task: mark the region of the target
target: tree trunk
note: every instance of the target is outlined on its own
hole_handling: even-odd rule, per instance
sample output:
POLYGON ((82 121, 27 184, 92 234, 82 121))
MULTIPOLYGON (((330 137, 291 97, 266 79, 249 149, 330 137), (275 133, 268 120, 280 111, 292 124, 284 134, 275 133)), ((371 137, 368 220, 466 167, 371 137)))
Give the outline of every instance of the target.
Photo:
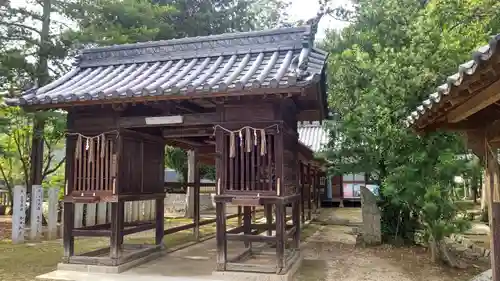
POLYGON ((478 204, 477 203, 477 198, 478 188, 477 183, 473 183, 475 184, 471 187, 471 194, 474 205, 478 204))
MULTIPOLYGON (((52 0, 43 0, 42 26, 40 34, 40 44, 38 52, 38 62, 36 70, 36 79, 37 87, 41 87, 47 84, 49 80, 48 62, 50 45, 50 16, 52 8, 52 0)), ((33 123, 33 133, 30 160, 30 176, 29 185, 27 188, 27 193, 31 194, 33 184, 34 185, 42 185, 43 154, 44 142, 43 138, 44 134, 45 121, 36 114, 35 113, 33 123)), ((29 223, 31 211, 31 203, 27 209, 26 219, 29 223)))
POLYGON ((440 260, 439 250, 438 246, 436 242, 432 237, 429 241, 429 245, 431 256, 431 261, 434 263, 438 263, 440 260))

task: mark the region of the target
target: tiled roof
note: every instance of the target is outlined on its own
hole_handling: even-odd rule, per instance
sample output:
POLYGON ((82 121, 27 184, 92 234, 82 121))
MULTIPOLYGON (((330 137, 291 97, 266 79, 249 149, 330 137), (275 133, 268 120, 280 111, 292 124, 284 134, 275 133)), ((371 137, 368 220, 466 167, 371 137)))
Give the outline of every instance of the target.
POLYGON ((308 147, 314 152, 319 152, 328 142, 329 137, 328 133, 318 121, 312 122, 306 122, 298 123, 299 141, 303 144, 308 147))
POLYGON ((33 104, 66 103, 81 101, 127 98, 149 96, 200 94, 214 92, 223 93, 235 91, 240 92, 258 88, 302 87, 319 81, 328 53, 312 47, 316 29, 313 25, 253 32, 233 33, 210 36, 131 44, 83 50, 77 58, 75 68, 60 78, 42 88, 29 90, 19 99, 6 101, 10 104, 28 105, 33 104))
POLYGON ((428 99, 424 100, 422 104, 406 118, 405 122, 407 126, 413 126, 431 111, 431 109, 435 109, 441 107, 443 103, 442 101, 445 96, 449 95, 454 88, 459 87, 467 76, 473 75, 476 71, 479 65, 484 64, 484 62, 489 60, 497 50, 497 45, 500 40, 500 34, 493 36, 488 45, 483 46, 473 53, 473 59, 459 66, 458 72, 451 76, 449 76, 446 83, 438 87, 436 92, 431 94, 428 99))

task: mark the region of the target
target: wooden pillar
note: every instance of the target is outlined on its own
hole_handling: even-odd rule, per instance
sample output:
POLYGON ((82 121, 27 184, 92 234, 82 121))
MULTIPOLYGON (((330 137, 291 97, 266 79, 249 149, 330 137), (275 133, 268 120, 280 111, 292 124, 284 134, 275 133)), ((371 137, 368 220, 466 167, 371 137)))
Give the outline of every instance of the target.
POLYGON ((285 205, 282 200, 276 204, 276 249, 277 273, 278 275, 285 266, 285 255, 284 257, 286 236, 284 221, 285 223, 285 205))
POLYGON ((318 212, 321 207, 321 195, 320 191, 322 186, 321 185, 321 174, 319 170, 318 169, 317 177, 317 181, 316 198, 317 210, 318 212))
POLYGON ((154 200, 156 201, 155 205, 156 211, 155 219, 156 217, 156 224, 155 243, 157 245, 161 245, 163 244, 164 230, 164 198, 154 200))
POLYGON ((194 209, 193 220, 194 225, 193 232, 196 241, 199 241, 200 237, 200 231, 199 233, 200 225, 200 182, 199 157, 199 153, 196 149, 193 152, 193 161, 192 165, 194 177, 194 187, 193 185, 194 192, 194 196, 193 205, 194 209))
POLYGON ((242 226, 243 224, 243 207, 238 205, 237 209, 238 219, 238 223, 237 221, 238 226, 242 226))
MULTIPOLYGON (((489 213, 491 213, 490 218, 491 252, 491 265, 493 277, 492 281, 500 281, 500 203, 495 191, 497 191, 499 187, 499 169, 498 165, 491 165, 495 168, 492 176, 490 173, 490 178, 494 179, 489 181, 490 183, 490 206, 489 213)), ((491 169, 489 172, 492 173, 491 169)), ((496 156, 495 159, 496 162, 496 156)))
POLYGON ((110 258, 114 259, 118 259, 120 254, 121 248, 123 241, 123 237, 122 233, 124 216, 124 202, 115 202, 111 204, 111 225, 110 248, 110 258))
POLYGON ((319 183, 317 177, 317 170, 314 168, 313 167, 312 174, 312 182, 313 186, 312 190, 313 196, 312 195, 313 205, 313 212, 316 213, 318 207, 317 204, 317 187, 319 183))
POLYGON ((226 227, 225 212, 225 203, 216 202, 216 237, 217 255, 216 259, 217 267, 216 267, 218 271, 226 271, 227 253, 226 227))
POLYGON ((311 167, 309 163, 307 166, 306 178, 307 180, 307 190, 308 194, 307 199, 307 206, 308 206, 307 220, 311 220, 312 215, 311 212, 312 207, 311 204, 311 196, 312 198, 311 191, 312 182, 311 171, 311 167))
MULTIPOLYGON (((227 150, 225 146, 226 141, 222 130, 217 130, 215 134, 216 146, 216 173, 217 177, 216 186, 216 195, 215 199, 216 203, 216 245, 217 249, 216 254, 216 270, 221 271, 225 271, 227 262, 227 252, 226 229, 226 203, 217 200, 217 195, 222 195, 227 187, 226 174, 226 170, 227 168, 225 159, 229 152, 227 150)), ((224 104, 217 104, 216 110, 219 115, 219 121, 224 122, 224 104)))
POLYGON ((264 207, 265 217, 266 217, 267 231, 267 235, 270 236, 272 235, 273 227, 273 221, 272 206, 274 206, 270 204, 266 204, 264 207))
POLYGON ((292 212, 292 216, 293 226, 296 227, 296 231, 294 234, 293 239, 293 243, 292 245, 294 249, 299 249, 300 247, 300 236, 301 230, 300 209, 300 201, 298 198, 293 204, 292 212))
MULTIPOLYGON (((243 224, 244 234, 246 235, 250 235, 252 231, 251 225, 252 221, 252 207, 250 206, 245 206, 243 207, 244 211, 243 224)), ((246 248, 251 248, 251 244, 249 241, 245 240, 244 243, 246 248)))
POLYGON ((74 255, 74 237, 72 233, 74 226, 74 204, 71 202, 64 202, 63 213, 64 218, 63 219, 63 233, 64 261, 69 263, 69 258, 74 255))
POLYGON ((306 185, 305 184, 304 166, 303 166, 302 162, 300 162, 299 167, 300 167, 299 171, 300 183, 300 199, 301 215, 301 219, 302 223, 305 223, 305 201, 304 190, 306 185))

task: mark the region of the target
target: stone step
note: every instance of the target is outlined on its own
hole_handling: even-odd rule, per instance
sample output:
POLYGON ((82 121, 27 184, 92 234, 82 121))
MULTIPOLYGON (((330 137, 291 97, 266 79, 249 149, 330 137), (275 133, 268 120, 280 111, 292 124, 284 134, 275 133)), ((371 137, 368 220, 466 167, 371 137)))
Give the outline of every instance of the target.
POLYGON ((219 279, 212 279, 189 277, 181 277, 165 276, 155 275, 121 274, 113 274, 97 273, 83 272, 69 271, 57 270, 46 274, 38 276, 36 280, 55 281, 90 281, 88 280, 97 281, 205 281, 209 280, 216 281, 223 281, 219 279))

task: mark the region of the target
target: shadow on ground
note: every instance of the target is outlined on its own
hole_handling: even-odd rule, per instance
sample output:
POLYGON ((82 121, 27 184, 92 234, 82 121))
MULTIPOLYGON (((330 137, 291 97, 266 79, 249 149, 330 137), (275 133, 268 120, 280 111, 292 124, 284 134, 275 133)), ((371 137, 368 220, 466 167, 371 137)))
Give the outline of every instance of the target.
POLYGON ((361 223, 361 213, 359 208, 351 208, 335 209, 323 209, 318 219, 317 231, 309 237, 303 245, 304 261, 296 280, 301 281, 388 281, 465 281, 488 268, 489 264, 482 264, 478 263, 470 266, 467 270, 452 269, 446 266, 432 263, 429 259, 429 254, 425 248, 419 247, 394 247, 387 245, 383 245, 375 247, 362 247, 356 244, 356 238, 352 229, 361 223), (328 220, 330 223, 320 223, 328 220))

